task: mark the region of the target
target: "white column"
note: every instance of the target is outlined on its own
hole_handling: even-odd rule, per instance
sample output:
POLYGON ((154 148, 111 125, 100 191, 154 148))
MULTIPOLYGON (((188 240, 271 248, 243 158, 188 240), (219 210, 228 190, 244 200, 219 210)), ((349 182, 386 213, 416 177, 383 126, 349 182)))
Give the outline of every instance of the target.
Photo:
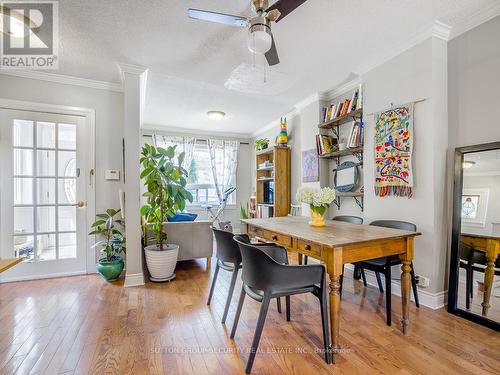
POLYGON ((140 130, 145 98, 145 92, 147 80, 147 69, 143 67, 125 64, 119 64, 124 92, 124 137, 125 151, 124 155, 125 201, 126 245, 127 250, 126 259, 126 272, 125 287, 143 285, 144 281, 142 261, 141 234, 140 199, 140 166, 139 162, 140 156, 140 130))

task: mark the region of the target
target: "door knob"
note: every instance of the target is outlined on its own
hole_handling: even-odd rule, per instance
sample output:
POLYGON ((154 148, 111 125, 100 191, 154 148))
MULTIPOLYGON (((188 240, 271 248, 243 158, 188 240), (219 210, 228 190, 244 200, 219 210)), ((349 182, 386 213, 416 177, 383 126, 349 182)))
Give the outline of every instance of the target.
POLYGON ((77 207, 79 208, 81 208, 85 207, 85 203, 84 201, 80 201, 77 203, 73 205, 77 207))

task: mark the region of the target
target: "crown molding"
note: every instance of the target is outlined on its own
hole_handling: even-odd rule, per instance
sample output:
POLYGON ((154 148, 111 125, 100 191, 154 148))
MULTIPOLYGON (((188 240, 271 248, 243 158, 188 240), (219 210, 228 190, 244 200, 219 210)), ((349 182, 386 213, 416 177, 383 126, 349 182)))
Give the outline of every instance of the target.
POLYGON ((135 65, 131 64, 123 63, 118 62, 117 64, 119 71, 121 81, 123 85, 124 79, 124 74, 142 75, 143 73, 147 73, 148 69, 147 67, 139 65, 135 65))
POLYGON ((361 77, 357 77, 352 80, 345 83, 331 90, 321 93, 321 97, 326 101, 331 101, 340 96, 359 87, 359 86, 362 82, 362 81, 361 77))
POLYGON ((317 93, 317 92, 310 95, 304 99, 300 101, 294 105, 294 110, 299 111, 303 110, 306 107, 315 102, 317 102, 321 100, 320 95, 320 93, 317 93))
POLYGON ((32 70, 0 70, 0 74, 10 76, 44 81, 61 84, 71 85, 95 89, 112 91, 117 92, 123 92, 122 85, 119 83, 108 82, 88 79, 65 75, 50 73, 32 70))
MULTIPOLYGON (((261 128, 257 130, 251 134, 251 137, 254 138, 270 130, 279 126, 280 124, 280 120, 282 119, 277 119, 272 121, 262 128, 261 128)), ((300 114, 299 113, 299 109, 295 108, 285 114, 284 116, 288 119, 294 118, 295 117, 300 114)), ((316 96, 317 98, 317 93, 316 96)))
POLYGON ((440 21, 435 21, 434 25, 432 27, 431 32, 431 36, 441 39, 447 42, 450 38, 452 27, 445 23, 440 21))
POLYGON ((500 15, 500 2, 496 2, 492 4, 483 8, 469 16, 467 18, 465 21, 454 26, 451 30, 450 39, 453 39, 474 28, 479 26, 484 23, 500 15))

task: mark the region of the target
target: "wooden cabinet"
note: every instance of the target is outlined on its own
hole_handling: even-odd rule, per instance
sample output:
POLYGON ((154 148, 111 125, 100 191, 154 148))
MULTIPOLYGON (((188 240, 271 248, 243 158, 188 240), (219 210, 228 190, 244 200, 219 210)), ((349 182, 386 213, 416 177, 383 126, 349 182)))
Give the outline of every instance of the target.
POLYGON ((291 153, 289 147, 273 147, 256 152, 256 175, 257 211, 258 217, 273 217, 286 216, 290 213, 291 197, 291 153), (272 200, 268 193, 269 189, 272 189, 272 200))

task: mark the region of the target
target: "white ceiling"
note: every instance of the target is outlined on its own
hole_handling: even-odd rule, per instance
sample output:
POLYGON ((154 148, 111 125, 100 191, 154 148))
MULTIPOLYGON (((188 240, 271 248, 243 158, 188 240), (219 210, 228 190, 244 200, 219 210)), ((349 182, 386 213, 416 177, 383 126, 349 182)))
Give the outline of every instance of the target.
MULTIPOLYGON (((263 86, 263 72, 256 74, 262 81, 249 94, 227 89, 224 85, 235 69, 244 70, 253 64, 252 56, 246 48, 246 30, 187 19, 187 8, 192 7, 233 14, 248 16, 252 14, 249 0, 150 0, 146 1, 116 0, 61 0, 59 13, 61 47, 58 73, 96 80, 119 82, 116 61, 149 67, 147 98, 144 121, 146 126, 159 127, 166 126, 196 130, 250 134, 291 109, 295 103, 315 92, 333 88, 352 76, 353 69, 367 60, 375 58, 390 46, 401 44, 437 20, 453 25, 461 22, 481 8, 499 2, 492 0, 310 0, 273 27, 281 64, 268 70, 268 83, 263 86), (209 110, 222 110, 228 114, 222 122, 211 122, 204 114, 209 110)), ((257 58, 257 66, 263 61, 257 58)))
POLYGON ((467 176, 494 175, 500 175, 500 150, 493 150, 489 151, 485 151, 481 152, 471 153, 464 155, 464 161, 471 161, 475 163, 472 167, 464 170, 464 174, 467 176))

